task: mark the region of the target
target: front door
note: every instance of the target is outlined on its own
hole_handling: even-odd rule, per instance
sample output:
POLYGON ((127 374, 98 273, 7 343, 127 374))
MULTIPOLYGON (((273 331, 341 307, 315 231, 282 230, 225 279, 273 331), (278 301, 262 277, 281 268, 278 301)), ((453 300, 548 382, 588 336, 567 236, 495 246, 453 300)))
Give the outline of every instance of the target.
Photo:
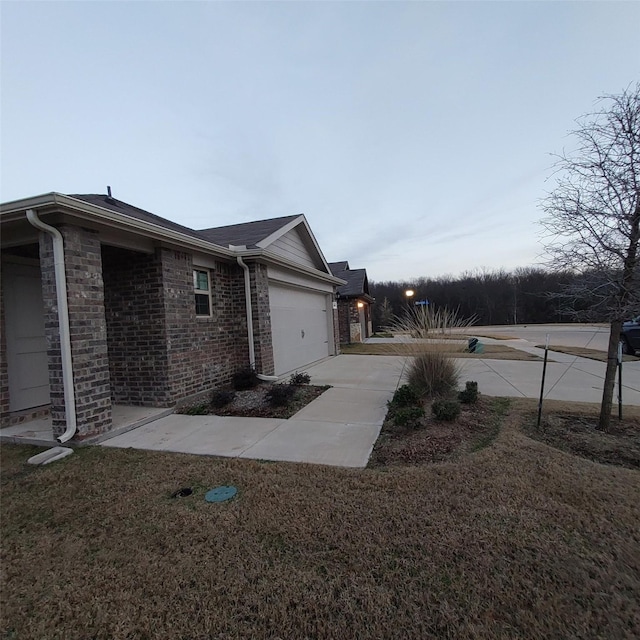
POLYGON ((7 356, 10 402, 9 410, 13 412, 49 404, 50 400, 47 349, 45 334, 44 311, 40 269, 39 265, 23 264, 4 262, 2 266, 2 283, 4 295, 7 356))

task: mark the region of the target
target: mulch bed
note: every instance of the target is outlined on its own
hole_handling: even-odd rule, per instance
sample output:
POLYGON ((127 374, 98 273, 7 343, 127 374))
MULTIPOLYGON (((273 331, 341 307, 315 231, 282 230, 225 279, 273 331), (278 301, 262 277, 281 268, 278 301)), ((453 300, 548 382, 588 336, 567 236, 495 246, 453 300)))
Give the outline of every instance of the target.
POLYGON ((327 390, 330 386, 304 385, 297 386, 293 397, 286 406, 274 407, 268 402, 266 395, 273 385, 269 383, 262 383, 251 390, 236 391, 233 401, 221 408, 217 408, 208 403, 195 403, 183 406, 179 412, 194 415, 211 415, 272 418, 288 419, 327 390))
POLYGON ((636 415, 624 416, 622 422, 616 417, 612 417, 609 432, 604 432, 597 429, 598 417, 595 410, 591 415, 578 414, 569 412, 560 412, 543 415, 540 428, 536 427, 536 417, 530 416, 523 426, 524 432, 530 437, 566 452, 586 458, 596 462, 615 465, 633 469, 640 469, 640 417, 636 415))
POLYGON ((458 418, 451 422, 439 421, 430 412, 430 405, 427 405, 427 412, 418 429, 410 429, 396 426, 390 418, 386 419, 370 459, 369 467, 376 467, 393 465, 422 464, 454 460, 461 455, 478 450, 491 443, 498 433, 500 421, 508 409, 509 401, 501 398, 490 398, 480 396, 475 404, 462 405, 462 411, 458 418))

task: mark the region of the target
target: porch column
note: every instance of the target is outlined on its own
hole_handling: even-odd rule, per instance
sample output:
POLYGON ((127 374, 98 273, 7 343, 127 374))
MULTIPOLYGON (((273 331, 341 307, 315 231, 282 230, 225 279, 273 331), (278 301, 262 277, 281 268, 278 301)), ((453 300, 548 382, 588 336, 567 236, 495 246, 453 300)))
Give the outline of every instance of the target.
MULTIPOLYGON (((108 359, 102 269, 101 248, 97 232, 70 225, 59 225, 58 228, 64 238, 68 304, 77 422, 76 440, 100 434, 110 429, 112 424, 112 411, 108 359)), ((60 436, 66 428, 63 382, 52 241, 48 235, 40 233, 40 254, 45 320, 49 365, 51 408, 54 436, 60 436)))

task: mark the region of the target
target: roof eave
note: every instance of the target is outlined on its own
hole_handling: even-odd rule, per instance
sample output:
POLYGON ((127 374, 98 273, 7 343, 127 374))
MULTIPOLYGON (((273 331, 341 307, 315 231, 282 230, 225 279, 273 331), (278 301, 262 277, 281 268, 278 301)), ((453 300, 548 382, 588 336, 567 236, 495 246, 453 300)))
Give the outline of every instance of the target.
POLYGON ((0 205, 0 214, 11 218, 17 217, 29 209, 38 209, 55 206, 82 216, 90 215, 92 218, 119 229, 137 232, 148 236, 173 242, 180 245, 195 248, 226 257, 234 257, 237 253, 203 239, 198 238, 129 216, 56 192, 52 192, 43 195, 7 203, 0 205))
POLYGON ((234 255, 239 255, 244 258, 262 260, 268 263, 302 272, 314 277, 338 286, 344 285, 348 282, 336 277, 329 273, 291 261, 280 255, 264 249, 248 249, 236 251, 234 255))

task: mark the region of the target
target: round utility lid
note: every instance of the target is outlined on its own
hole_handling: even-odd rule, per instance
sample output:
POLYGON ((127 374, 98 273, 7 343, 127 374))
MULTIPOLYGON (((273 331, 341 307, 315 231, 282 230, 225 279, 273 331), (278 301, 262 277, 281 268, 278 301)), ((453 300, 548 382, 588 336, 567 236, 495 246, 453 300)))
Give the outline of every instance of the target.
POLYGON ((234 497, 237 493, 237 488, 233 486, 219 486, 208 491, 205 495, 205 500, 208 502, 222 502, 230 499, 234 497))

